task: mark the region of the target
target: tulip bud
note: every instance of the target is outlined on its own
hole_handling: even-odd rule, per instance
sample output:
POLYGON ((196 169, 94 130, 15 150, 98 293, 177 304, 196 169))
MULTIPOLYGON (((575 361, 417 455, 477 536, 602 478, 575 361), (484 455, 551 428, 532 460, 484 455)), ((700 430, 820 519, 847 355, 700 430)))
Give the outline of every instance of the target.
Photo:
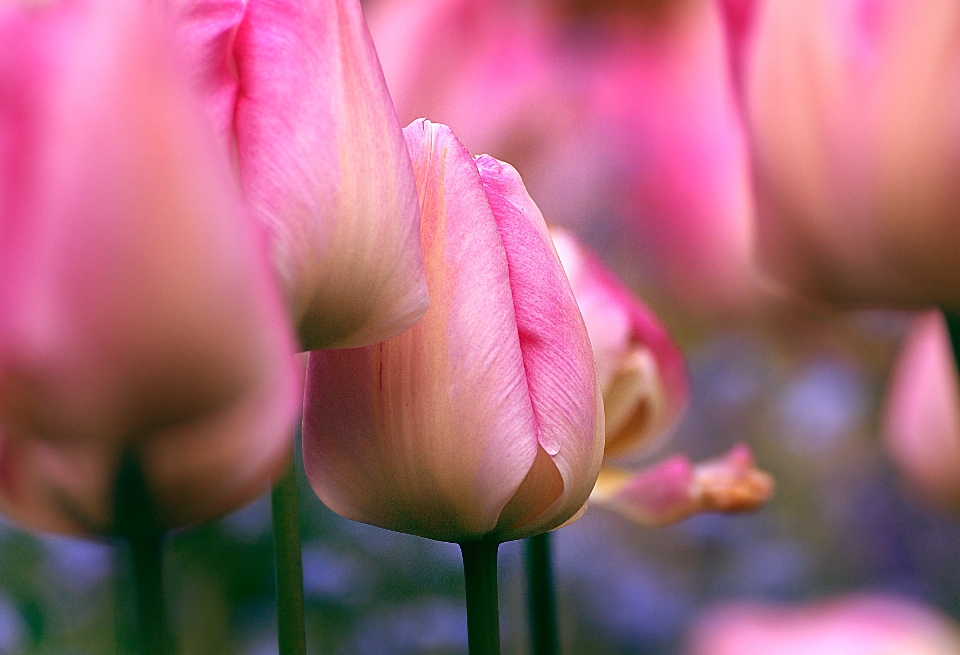
POLYGON ((83 0, 7 7, 0 14, 0 402, 0 510, 26 525, 68 532, 111 532, 114 522, 114 484, 126 460, 136 461, 156 505, 156 523, 163 527, 207 519, 255 496, 287 457, 299 383, 288 332, 257 229, 245 216, 222 154, 168 55, 169 43, 151 11, 134 4, 83 0))
POLYGON ((551 234, 589 333, 603 395, 606 427, 605 456, 616 456, 637 450, 647 444, 651 438, 664 434, 679 415, 686 402, 689 391, 683 355, 651 310, 640 301, 567 231, 553 228, 551 234))
POLYGON ((358 0, 169 0, 193 74, 228 149, 235 154, 244 198, 256 217, 270 230, 274 263, 284 283, 290 309, 305 349, 360 346, 386 339, 411 326, 426 310, 427 294, 423 276, 416 188, 404 140, 358 0))
POLYGON ((418 120, 405 130, 417 179, 421 207, 423 251, 431 305, 424 318, 410 330, 383 343, 360 349, 311 352, 304 412, 304 461, 310 484, 324 503, 344 517, 440 540, 461 542, 483 538, 505 540, 527 537, 560 526, 583 506, 595 482, 603 451, 602 405, 587 333, 541 215, 513 168, 485 155, 474 160, 447 127, 418 120))

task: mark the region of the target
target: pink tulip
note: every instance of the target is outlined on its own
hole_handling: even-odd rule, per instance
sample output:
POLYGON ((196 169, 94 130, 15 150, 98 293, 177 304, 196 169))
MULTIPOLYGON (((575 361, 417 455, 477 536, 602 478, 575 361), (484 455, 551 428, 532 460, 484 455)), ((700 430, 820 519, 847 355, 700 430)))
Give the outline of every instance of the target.
POLYGON ((711 0, 650 3, 628 2, 511 2, 507 0, 380 0, 370 7, 371 27, 402 122, 426 115, 451 124, 472 152, 488 152, 515 163, 549 220, 587 233, 619 237, 617 254, 634 265, 641 261, 646 278, 695 311, 742 308, 754 300, 751 257, 753 212, 748 153, 725 53, 725 34, 720 12, 711 0))
POLYGON ((960 628, 955 621, 934 608, 915 601, 894 596, 862 594, 849 596, 791 607, 748 603, 733 603, 714 609, 700 620, 693 631, 687 655, 766 655, 770 653, 781 655, 952 655, 960 651, 960 628))
POLYGON ((184 50, 222 139, 236 159, 244 198, 254 214, 270 230, 274 263, 284 283, 289 306, 305 349, 361 346, 386 339, 409 327, 424 313, 428 300, 423 276, 415 182, 401 129, 357 0, 167 0, 181 33, 184 50))
POLYGON ((591 504, 608 508, 644 525, 666 525, 703 512, 744 512, 759 508, 773 496, 773 477, 755 467, 751 451, 741 443, 724 456, 695 466, 684 455, 676 455, 652 467, 636 471, 623 470, 608 460, 646 448, 656 438, 665 436, 687 402, 689 387, 683 355, 651 310, 631 294, 629 290, 568 232, 554 228, 551 234, 585 322, 592 345, 604 402, 606 440, 603 464, 596 487, 590 497, 591 504))
POLYGON ((936 0, 761 0, 752 10, 752 20, 741 47, 746 113, 750 126, 757 183, 760 256, 764 267, 788 287, 809 297, 856 304, 919 306, 938 304, 960 309, 960 262, 956 245, 960 240, 960 186, 960 95, 958 91, 960 44, 955 35, 960 25, 960 5, 936 0))
POLYGON ((947 508, 960 510, 960 382, 944 318, 939 311, 930 311, 914 319, 899 352, 890 379, 882 417, 882 434, 887 452, 912 486, 927 499, 947 508))
POLYGON ((683 355, 651 310, 640 301, 567 231, 553 228, 551 235, 588 330, 603 394, 605 419, 605 458, 625 454, 648 445, 651 439, 666 433, 686 404, 689 388, 683 355))
POLYGON ((137 3, 79 0, 75 2, 17 3, 0 9, 0 303, 0 510, 28 526, 69 532, 111 532, 114 521, 114 484, 123 461, 137 460, 155 502, 161 527, 205 520, 260 494, 271 475, 286 461, 300 383, 293 348, 257 229, 246 219, 222 153, 169 58, 170 42, 153 15, 137 3))
POLYGON ((522 538, 560 526, 582 508, 596 479, 604 447, 601 399, 587 333, 541 215, 513 168, 485 155, 474 160, 447 127, 420 120, 405 129, 420 193, 426 276, 432 302, 424 318, 410 330, 384 343, 361 349, 311 352, 304 412, 304 458, 308 479, 321 500, 340 515, 379 526, 448 541, 522 538))

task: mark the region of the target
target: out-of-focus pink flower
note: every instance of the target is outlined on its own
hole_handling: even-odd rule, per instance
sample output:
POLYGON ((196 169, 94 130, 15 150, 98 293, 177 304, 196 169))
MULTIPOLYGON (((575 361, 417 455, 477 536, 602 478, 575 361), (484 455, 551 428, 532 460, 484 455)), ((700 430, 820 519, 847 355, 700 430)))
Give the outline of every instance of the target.
POLYGON ((471 151, 491 153, 514 163, 524 176, 532 195, 550 219, 608 243, 620 241, 618 256, 646 267, 645 274, 696 312, 742 306, 753 299, 751 258, 753 213, 748 154, 725 53, 725 34, 718 7, 710 0, 683 0, 676 2, 520 3, 503 0, 378 0, 370 9, 371 26, 402 121, 428 115, 452 125, 471 151))
POLYGON ((603 466, 590 503, 612 509, 643 525, 665 525, 705 511, 740 512, 757 509, 770 499, 774 486, 772 477, 756 468, 749 448, 740 444, 723 457, 694 466, 685 456, 676 455, 650 468, 630 472, 617 467, 607 460, 645 448, 653 439, 666 435, 687 401, 689 387, 683 355, 653 313, 568 232, 553 227, 551 233, 590 336, 604 401, 606 436, 603 466))
POLYGON ((423 274, 415 182, 402 132, 357 0, 167 0, 178 24, 189 63, 223 139, 235 156, 245 200, 254 213, 271 231, 273 260, 284 282, 290 307, 305 349, 361 346, 386 339, 409 327, 424 313, 428 302, 423 274))
POLYGON ((666 433, 686 404, 689 388, 683 355, 655 315, 603 266, 595 256, 584 249, 572 234, 562 229, 552 228, 551 235, 589 333, 604 401, 605 429, 605 458, 632 452, 648 444, 650 439, 666 433))
POLYGON ((693 629, 687 655, 767 655, 774 652, 780 655, 953 655, 960 651, 960 629, 954 620, 932 607, 905 598, 881 595, 855 595, 793 607, 744 603, 735 603, 719 607, 707 613, 693 629))
POLYGON ((960 382, 945 321, 940 311, 931 311, 914 318, 899 353, 890 379, 882 417, 882 434, 887 452, 912 486, 926 498, 947 508, 960 509, 960 382))
POLYGON ((809 297, 858 304, 917 306, 938 304, 960 309, 960 261, 955 244, 960 243, 960 83, 960 5, 936 0, 762 0, 755 5, 740 51, 746 113, 750 129, 757 190, 759 251, 763 266, 789 287, 809 297))
POLYGON ((424 318, 410 330, 386 342, 362 349, 311 352, 304 412, 304 460, 309 481, 322 501, 343 516, 391 529, 458 543, 481 538, 516 539, 549 530, 569 520, 584 504, 596 479, 604 448, 602 404, 587 333, 542 217, 513 168, 485 155, 474 160, 447 127, 419 120, 406 129, 420 196, 423 246, 431 306, 424 318))
POLYGON ((271 475, 287 460, 300 383, 290 335, 257 227, 246 218, 222 152, 169 55, 171 38, 139 3, 80 0, 75 2, 7 3, 0 11, 0 510, 26 525, 67 532, 111 532, 114 521, 114 486, 123 461, 135 459, 154 499, 160 527, 208 519, 259 494, 271 475))

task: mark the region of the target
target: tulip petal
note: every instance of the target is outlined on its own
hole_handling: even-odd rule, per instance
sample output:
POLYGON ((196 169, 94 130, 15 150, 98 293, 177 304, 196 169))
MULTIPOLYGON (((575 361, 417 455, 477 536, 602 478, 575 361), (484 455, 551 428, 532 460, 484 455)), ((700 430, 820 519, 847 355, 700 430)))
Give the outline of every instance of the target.
POLYGON ((272 230, 274 262, 284 281, 304 348, 356 347, 381 341, 411 326, 426 310, 427 297, 421 262, 416 189, 402 133, 358 0, 171 0, 193 73, 227 146, 236 153, 245 198, 261 221, 272 230))
POLYGON ((362 349, 311 352, 304 412, 304 458, 308 479, 321 500, 340 515, 393 529, 443 540, 476 539, 493 531, 502 511, 532 467, 538 452, 537 421, 529 394, 506 255, 474 161, 447 127, 418 120, 405 131, 419 184, 425 269, 432 304, 422 320, 409 330, 381 344, 362 349))
MULTIPOLYGON (((527 192, 518 173, 509 165, 484 155, 476 161, 506 254, 526 380, 536 419, 539 444, 557 468, 563 480, 563 494, 541 512, 542 519, 523 524, 520 531, 505 529, 504 538, 510 539, 551 529, 565 522, 585 503, 602 461, 603 445, 602 401, 586 329, 541 213, 527 192)), ((540 496, 530 495, 533 502, 541 502, 540 496)))
MULTIPOLYGON (((10 11, 0 21, 0 180, 0 336, 0 507, 34 526, 63 528, 70 523, 97 531, 109 530, 116 467, 124 452, 149 459, 157 449, 185 460, 215 442, 244 450, 202 458, 225 466, 216 476, 198 463, 158 477, 187 479, 211 494, 192 508, 171 509, 171 515, 199 520, 203 509, 222 508, 224 498, 248 498, 252 469, 261 485, 272 466, 263 463, 288 437, 299 386, 289 334, 258 229, 246 218, 221 151, 169 58, 170 42, 150 12, 139 6, 89 0, 10 11), (47 506, 47 514, 29 511, 30 504, 47 506), (227 461, 241 467, 234 478, 227 461), (251 457, 250 447, 265 449, 251 457)), ((160 480, 148 480, 158 498, 174 491, 160 480)), ((167 465, 144 460, 144 469, 167 465)))

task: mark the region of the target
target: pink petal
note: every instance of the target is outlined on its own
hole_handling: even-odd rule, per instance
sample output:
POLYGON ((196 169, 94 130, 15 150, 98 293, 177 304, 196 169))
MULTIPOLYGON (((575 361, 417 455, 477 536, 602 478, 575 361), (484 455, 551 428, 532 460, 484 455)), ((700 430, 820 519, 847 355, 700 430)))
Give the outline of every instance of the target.
POLYGON ((914 319, 901 347, 890 378, 882 415, 881 430, 886 449, 909 483, 928 499, 947 508, 960 509, 960 383, 945 321, 940 311, 929 311, 914 319))
MULTIPOLYGON (((485 155, 476 161, 506 254, 527 384, 537 423, 537 439, 558 470, 563 481, 563 493, 552 505, 543 509, 540 517, 512 532, 505 528, 505 538, 519 538, 513 535, 534 534, 559 526, 584 505, 598 473, 603 447, 602 402, 597 384, 592 352, 584 323, 540 211, 528 194, 517 171, 507 164, 485 155)), ((530 502, 537 502, 537 495, 530 492, 530 502)))
POLYGON ((283 279, 305 349, 361 346, 388 338, 411 326, 426 310, 427 298, 422 269, 415 184, 404 140, 358 0, 250 0, 243 5, 205 0, 177 0, 176 11, 199 84, 207 92, 210 109, 231 146, 235 142, 244 196, 258 218, 271 229, 274 261, 283 279))
POLYGON ((774 482, 770 475, 756 468, 750 450, 740 443, 723 456, 694 466, 685 456, 676 455, 650 468, 634 473, 630 473, 605 467, 590 499, 592 505, 606 506, 625 515, 640 524, 654 526, 671 524, 698 513, 709 512, 737 513, 755 510, 767 502, 773 494, 774 482))

